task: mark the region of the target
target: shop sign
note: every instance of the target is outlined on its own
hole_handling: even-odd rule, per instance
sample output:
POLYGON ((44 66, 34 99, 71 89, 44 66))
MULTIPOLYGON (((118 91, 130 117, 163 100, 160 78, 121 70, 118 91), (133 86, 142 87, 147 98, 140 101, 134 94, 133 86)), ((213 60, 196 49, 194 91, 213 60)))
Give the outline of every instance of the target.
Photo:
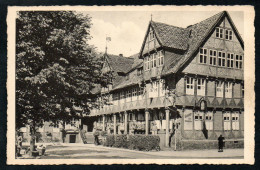
POLYGON ((186 115, 185 113, 184 119, 185 117, 185 122, 192 122, 192 113, 188 113, 186 115))

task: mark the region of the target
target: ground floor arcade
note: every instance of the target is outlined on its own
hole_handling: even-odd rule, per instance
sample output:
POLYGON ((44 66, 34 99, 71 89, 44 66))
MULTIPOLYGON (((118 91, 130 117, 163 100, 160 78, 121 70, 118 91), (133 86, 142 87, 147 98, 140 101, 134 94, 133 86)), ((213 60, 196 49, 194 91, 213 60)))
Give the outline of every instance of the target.
POLYGON ((240 109, 207 108, 205 111, 201 111, 192 107, 187 107, 177 106, 175 107, 155 108, 151 109, 129 110, 121 112, 99 115, 95 116, 96 120, 93 124, 93 130, 105 131, 109 134, 133 134, 156 135, 160 136, 161 142, 161 146, 165 147, 173 146, 179 140, 198 141, 213 140, 217 140, 218 136, 221 135, 228 139, 236 141, 238 139, 243 139, 244 125, 244 111, 240 109))

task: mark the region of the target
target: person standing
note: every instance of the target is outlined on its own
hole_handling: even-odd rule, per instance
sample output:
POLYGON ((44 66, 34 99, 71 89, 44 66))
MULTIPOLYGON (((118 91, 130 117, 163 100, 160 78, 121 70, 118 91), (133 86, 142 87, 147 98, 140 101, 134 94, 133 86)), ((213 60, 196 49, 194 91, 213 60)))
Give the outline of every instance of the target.
POLYGON ((221 134, 218 138, 218 142, 219 150, 218 152, 223 152, 224 142, 224 138, 225 140, 224 136, 223 138, 221 134))

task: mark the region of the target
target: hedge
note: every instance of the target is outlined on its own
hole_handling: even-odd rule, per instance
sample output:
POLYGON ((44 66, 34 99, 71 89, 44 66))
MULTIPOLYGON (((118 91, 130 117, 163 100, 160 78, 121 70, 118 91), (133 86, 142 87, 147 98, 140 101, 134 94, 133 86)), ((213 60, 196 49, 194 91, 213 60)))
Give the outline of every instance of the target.
MULTIPOLYGON (((218 149, 218 141, 216 140, 183 140, 182 142, 181 140, 179 147, 178 145, 179 150, 188 150, 205 149, 218 149)), ((228 140, 223 142, 225 142, 225 144, 224 149, 231 148, 243 148, 244 146, 244 141, 242 140, 237 140, 236 144, 234 141, 235 140, 228 140)))
POLYGON ((155 150, 159 150, 160 146, 159 148, 160 139, 159 136, 149 135, 147 136, 143 135, 129 135, 129 149, 145 150, 146 151, 155 150))
POLYGON ((160 148, 159 146, 160 140, 159 136, 149 135, 150 136, 140 135, 129 135, 127 138, 127 135, 108 135, 103 145, 106 146, 110 147, 125 148, 132 149, 149 151, 152 150, 159 150, 160 148))
POLYGON ((110 147, 114 146, 115 141, 114 136, 115 135, 107 135, 106 138, 105 142, 102 144, 105 146, 110 147))

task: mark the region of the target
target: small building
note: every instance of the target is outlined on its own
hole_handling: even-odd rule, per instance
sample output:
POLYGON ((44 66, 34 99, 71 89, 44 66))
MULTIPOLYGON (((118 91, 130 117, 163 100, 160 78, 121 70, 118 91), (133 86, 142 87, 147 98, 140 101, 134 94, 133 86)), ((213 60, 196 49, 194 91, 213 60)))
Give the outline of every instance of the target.
POLYGON ((161 140, 161 146, 173 146, 176 141, 195 141, 203 145, 205 141, 216 140, 221 133, 226 139, 237 141, 239 140, 243 141, 244 133, 244 43, 231 18, 227 11, 223 11, 207 19, 186 28, 182 28, 150 20, 140 52, 133 56, 127 57, 104 54, 103 72, 111 71, 113 75, 113 79, 108 87, 101 90, 99 99, 102 104, 99 109, 93 109, 89 117, 95 118, 94 129, 104 131, 113 134, 130 134, 159 135, 161 140))

